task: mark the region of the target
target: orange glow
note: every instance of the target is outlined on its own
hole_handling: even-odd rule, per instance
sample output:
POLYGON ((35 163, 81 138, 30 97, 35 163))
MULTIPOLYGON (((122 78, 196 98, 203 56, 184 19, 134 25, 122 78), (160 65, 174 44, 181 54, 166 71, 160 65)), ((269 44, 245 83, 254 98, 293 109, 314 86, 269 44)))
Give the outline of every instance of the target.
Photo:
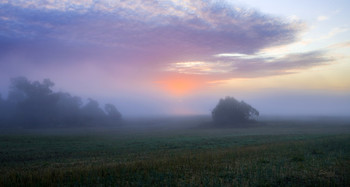
POLYGON ((156 81, 156 83, 160 85, 164 90, 168 92, 172 95, 177 96, 181 96, 186 95, 192 92, 202 86, 203 83, 204 82, 197 77, 191 76, 184 76, 178 75, 176 76, 171 76, 164 78, 160 81, 156 81))

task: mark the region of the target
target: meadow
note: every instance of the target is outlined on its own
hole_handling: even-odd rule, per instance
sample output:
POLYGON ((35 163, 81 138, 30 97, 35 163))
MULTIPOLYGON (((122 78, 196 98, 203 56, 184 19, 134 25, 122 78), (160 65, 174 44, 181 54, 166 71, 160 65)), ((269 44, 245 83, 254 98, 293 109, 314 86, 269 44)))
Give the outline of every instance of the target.
POLYGON ((0 135, 0 186, 176 186, 350 186, 350 120, 324 119, 317 118, 300 120, 284 119, 264 119, 261 123, 245 128, 212 128, 203 123, 203 119, 197 121, 193 119, 162 119, 153 124, 154 120, 135 120, 130 122, 123 127, 116 128, 58 129, 2 129, 0 135), (167 120, 172 122, 165 125, 167 120))

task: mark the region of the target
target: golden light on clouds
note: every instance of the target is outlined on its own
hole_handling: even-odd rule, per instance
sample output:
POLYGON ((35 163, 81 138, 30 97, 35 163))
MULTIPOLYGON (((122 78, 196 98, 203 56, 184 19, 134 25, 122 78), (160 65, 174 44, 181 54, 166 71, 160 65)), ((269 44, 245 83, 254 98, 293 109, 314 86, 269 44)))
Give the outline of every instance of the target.
POLYGON ((280 75, 264 77, 254 78, 238 78, 222 80, 210 81, 209 83, 219 88, 230 90, 251 91, 255 91, 265 89, 285 89, 308 90, 326 90, 336 92, 346 92, 350 91, 350 82, 349 75, 347 70, 350 69, 349 65, 345 63, 340 63, 335 65, 329 66, 323 66, 317 67, 307 70, 298 70, 298 73, 292 73, 288 75, 280 75))

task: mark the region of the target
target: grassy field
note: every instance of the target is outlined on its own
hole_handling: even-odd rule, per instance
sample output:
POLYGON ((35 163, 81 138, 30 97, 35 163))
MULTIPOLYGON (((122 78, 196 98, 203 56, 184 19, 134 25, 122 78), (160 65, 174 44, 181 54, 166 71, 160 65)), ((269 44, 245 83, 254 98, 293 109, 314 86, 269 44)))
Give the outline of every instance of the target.
POLYGON ((75 129, 21 130, 1 131, 0 136, 0 186, 94 186, 98 185, 109 186, 276 186, 350 186, 350 122, 323 120, 290 121, 276 120, 274 121, 265 121, 263 125, 247 128, 220 129, 202 128, 158 128, 154 127, 148 130, 146 128, 92 129, 79 130, 75 129))

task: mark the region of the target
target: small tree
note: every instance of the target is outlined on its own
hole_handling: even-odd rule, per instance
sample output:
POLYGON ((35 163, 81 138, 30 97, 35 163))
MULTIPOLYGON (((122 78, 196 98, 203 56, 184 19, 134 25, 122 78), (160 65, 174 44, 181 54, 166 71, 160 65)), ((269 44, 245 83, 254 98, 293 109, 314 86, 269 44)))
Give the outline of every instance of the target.
POLYGON ((212 117, 214 122, 219 125, 230 125, 235 126, 252 121, 256 120, 259 115, 259 112, 254 108, 248 104, 243 101, 239 101, 232 97, 227 97, 225 98, 220 100, 216 107, 213 109, 212 113, 212 117))

